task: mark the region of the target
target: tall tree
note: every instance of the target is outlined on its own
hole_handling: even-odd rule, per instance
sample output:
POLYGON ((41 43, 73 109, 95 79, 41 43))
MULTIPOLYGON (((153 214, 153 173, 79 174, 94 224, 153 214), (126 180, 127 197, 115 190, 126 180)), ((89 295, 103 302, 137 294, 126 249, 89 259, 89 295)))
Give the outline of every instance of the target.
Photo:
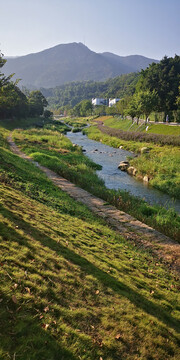
POLYGON ((140 77, 136 86, 136 91, 144 91, 148 90, 152 92, 154 89, 157 93, 158 97, 158 111, 163 111, 167 114, 169 111, 177 109, 176 99, 178 95, 178 89, 180 78, 180 56, 175 55, 175 58, 168 58, 166 55, 158 64, 152 63, 146 70, 142 70, 140 77))
POLYGON ((36 90, 37 91, 31 91, 29 94, 28 100, 29 108, 29 112, 30 116, 38 116, 43 115, 44 109, 48 104, 46 99, 42 93, 40 91, 36 90))
MULTIPOLYGON (((26 116, 27 114, 27 101, 26 97, 20 90, 17 86, 17 80, 14 84, 11 80, 13 74, 7 77, 5 77, 1 70, 0 71, 0 118, 4 118, 18 116, 26 116)), ((3 67, 6 62, 6 61, 3 57, 2 53, 0 52, 0 70, 3 67)))

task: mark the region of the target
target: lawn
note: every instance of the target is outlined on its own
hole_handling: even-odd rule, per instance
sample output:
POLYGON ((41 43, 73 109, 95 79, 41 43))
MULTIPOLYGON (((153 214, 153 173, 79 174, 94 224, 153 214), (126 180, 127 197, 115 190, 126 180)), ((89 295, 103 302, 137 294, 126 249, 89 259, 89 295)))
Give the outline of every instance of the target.
POLYGON ((141 124, 137 125, 136 122, 132 125, 132 120, 128 119, 122 119, 118 117, 110 117, 104 118, 106 117, 100 118, 102 117, 98 118, 98 121, 103 121, 105 125, 115 129, 119 129, 125 131, 134 131, 150 133, 155 134, 168 135, 172 135, 179 136, 180 134, 180 125, 175 125, 165 124, 151 123, 147 124, 148 126, 148 130, 146 125, 141 124))

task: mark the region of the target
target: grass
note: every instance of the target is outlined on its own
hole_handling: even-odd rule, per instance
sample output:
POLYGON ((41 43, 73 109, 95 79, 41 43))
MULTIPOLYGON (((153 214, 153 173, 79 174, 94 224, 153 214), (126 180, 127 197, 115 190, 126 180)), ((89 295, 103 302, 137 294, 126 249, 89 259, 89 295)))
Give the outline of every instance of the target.
MULTIPOLYGON (((178 359, 179 344, 178 335, 179 330, 178 279, 146 250, 139 249, 109 228, 104 221, 96 217, 84 206, 76 202, 52 184, 41 171, 32 164, 11 153, 5 139, 9 131, 1 128, 0 145, 1 166, 0 211, 1 290, 0 359, 34 360, 56 359, 67 360, 122 359, 132 360, 147 360, 178 359)), ((47 140, 47 130, 29 130, 30 136, 27 131, 18 133, 25 137, 35 136, 36 131, 42 139, 47 140)), ((42 141, 42 150, 48 143, 42 141)), ((63 146, 71 146, 63 140, 63 146)), ((51 138, 51 148, 53 139, 54 134, 51 138)), ((40 149, 40 144, 36 144, 40 149)))
POLYGON ((56 131, 48 129, 38 129, 16 130, 13 132, 13 136, 16 142, 21 149, 42 165, 47 167, 93 194, 116 206, 118 208, 130 214, 176 240, 178 240, 180 235, 180 218, 174 210, 165 210, 164 208, 157 205, 151 206, 144 201, 133 196, 126 192, 120 190, 116 191, 107 189, 104 184, 103 180, 96 175, 95 170, 102 168, 83 155, 81 148, 77 146, 73 146, 69 139, 66 138, 60 131, 60 124, 59 126, 59 131, 56 131))
POLYGON ((147 147, 149 150, 149 154, 144 154, 133 159, 129 163, 137 169, 137 176, 141 178, 146 174, 149 176, 151 185, 160 190, 167 193, 173 197, 180 198, 180 175, 179 171, 180 165, 180 148, 176 146, 171 145, 167 145, 161 146, 157 144, 144 142, 133 141, 129 140, 129 141, 118 138, 117 137, 102 133, 95 125, 83 131, 90 137, 90 138, 97 141, 101 141, 106 144, 116 148, 122 146, 124 149, 132 151, 136 153, 140 153, 143 147, 147 147))
POLYGON ((146 132, 146 125, 141 124, 137 125, 136 123, 132 124, 132 121, 129 119, 123 119, 116 117, 110 117, 104 118, 106 119, 100 117, 98 120, 103 121, 105 125, 115 129, 119 129, 125 131, 135 131, 155 134, 166 135, 172 135, 179 136, 180 134, 180 126, 178 125, 174 125, 172 126, 168 124, 164 124, 152 123, 148 124, 148 129, 146 132))

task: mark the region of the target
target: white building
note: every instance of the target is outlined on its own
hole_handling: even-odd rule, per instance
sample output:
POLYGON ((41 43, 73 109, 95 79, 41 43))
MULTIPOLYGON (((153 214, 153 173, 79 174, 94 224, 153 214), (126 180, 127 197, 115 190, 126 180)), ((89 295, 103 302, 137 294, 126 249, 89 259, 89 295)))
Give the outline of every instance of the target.
POLYGON ((109 107, 111 107, 117 103, 120 99, 119 98, 115 98, 113 99, 109 99, 109 107))
POLYGON ((96 106, 105 105, 106 105, 107 107, 108 103, 107 99, 99 98, 93 98, 92 101, 92 105, 96 106))

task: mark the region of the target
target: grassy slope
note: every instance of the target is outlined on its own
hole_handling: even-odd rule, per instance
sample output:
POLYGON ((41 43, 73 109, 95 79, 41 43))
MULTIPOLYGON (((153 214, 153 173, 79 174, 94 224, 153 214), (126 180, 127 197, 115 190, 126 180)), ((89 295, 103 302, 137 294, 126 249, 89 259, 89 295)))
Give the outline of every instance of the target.
MULTIPOLYGON (((157 360, 178 358, 178 286, 177 279, 155 259, 145 251, 138 249, 107 227, 103 221, 58 189, 32 164, 19 158, 10 152, 3 137, 0 139, 1 177, 0 230, 1 238, 1 292, 0 359, 38 360, 51 359, 104 359, 111 360, 120 359, 157 360)), ((8 132, 1 129, 5 137, 8 132)))
POLYGON ((147 174, 150 178, 150 184, 155 187, 162 191, 163 191, 176 198, 180 198, 180 174, 179 170, 180 166, 180 151, 179 147, 171 145, 166 145, 162 146, 151 143, 132 141, 123 140, 119 138, 113 137, 106 134, 103 134, 94 126, 85 130, 86 134, 92 139, 101 141, 111 146, 118 148, 119 146, 123 146, 124 149, 139 153, 142 147, 148 147, 150 151, 149 154, 144 154, 130 161, 130 164, 138 169, 137 175, 142 177, 147 174))
POLYGON ((167 135, 173 135, 177 136, 180 135, 180 127, 179 125, 171 126, 172 125, 154 123, 148 124, 148 129, 146 132, 146 126, 144 125, 137 125, 135 122, 132 126, 132 121, 128 119, 123 119, 125 120, 115 117, 100 117, 99 120, 104 122, 105 125, 113 128, 118 129, 125 131, 125 130, 136 131, 140 131, 148 133, 160 134, 167 135))
POLYGON ((81 148, 77 146, 74 147, 68 139, 61 134, 61 125, 54 130, 54 125, 49 125, 41 129, 17 130, 13 132, 13 136, 16 142, 21 148, 23 152, 25 152, 32 157, 36 161, 56 172, 62 176, 75 183, 79 186, 100 197, 121 209, 131 214, 140 220, 147 223, 178 241, 180 233, 180 218, 173 210, 167 211, 161 207, 148 205, 142 200, 129 195, 128 193, 121 191, 107 190, 103 181, 96 175, 95 170, 100 167, 83 155, 81 148))

